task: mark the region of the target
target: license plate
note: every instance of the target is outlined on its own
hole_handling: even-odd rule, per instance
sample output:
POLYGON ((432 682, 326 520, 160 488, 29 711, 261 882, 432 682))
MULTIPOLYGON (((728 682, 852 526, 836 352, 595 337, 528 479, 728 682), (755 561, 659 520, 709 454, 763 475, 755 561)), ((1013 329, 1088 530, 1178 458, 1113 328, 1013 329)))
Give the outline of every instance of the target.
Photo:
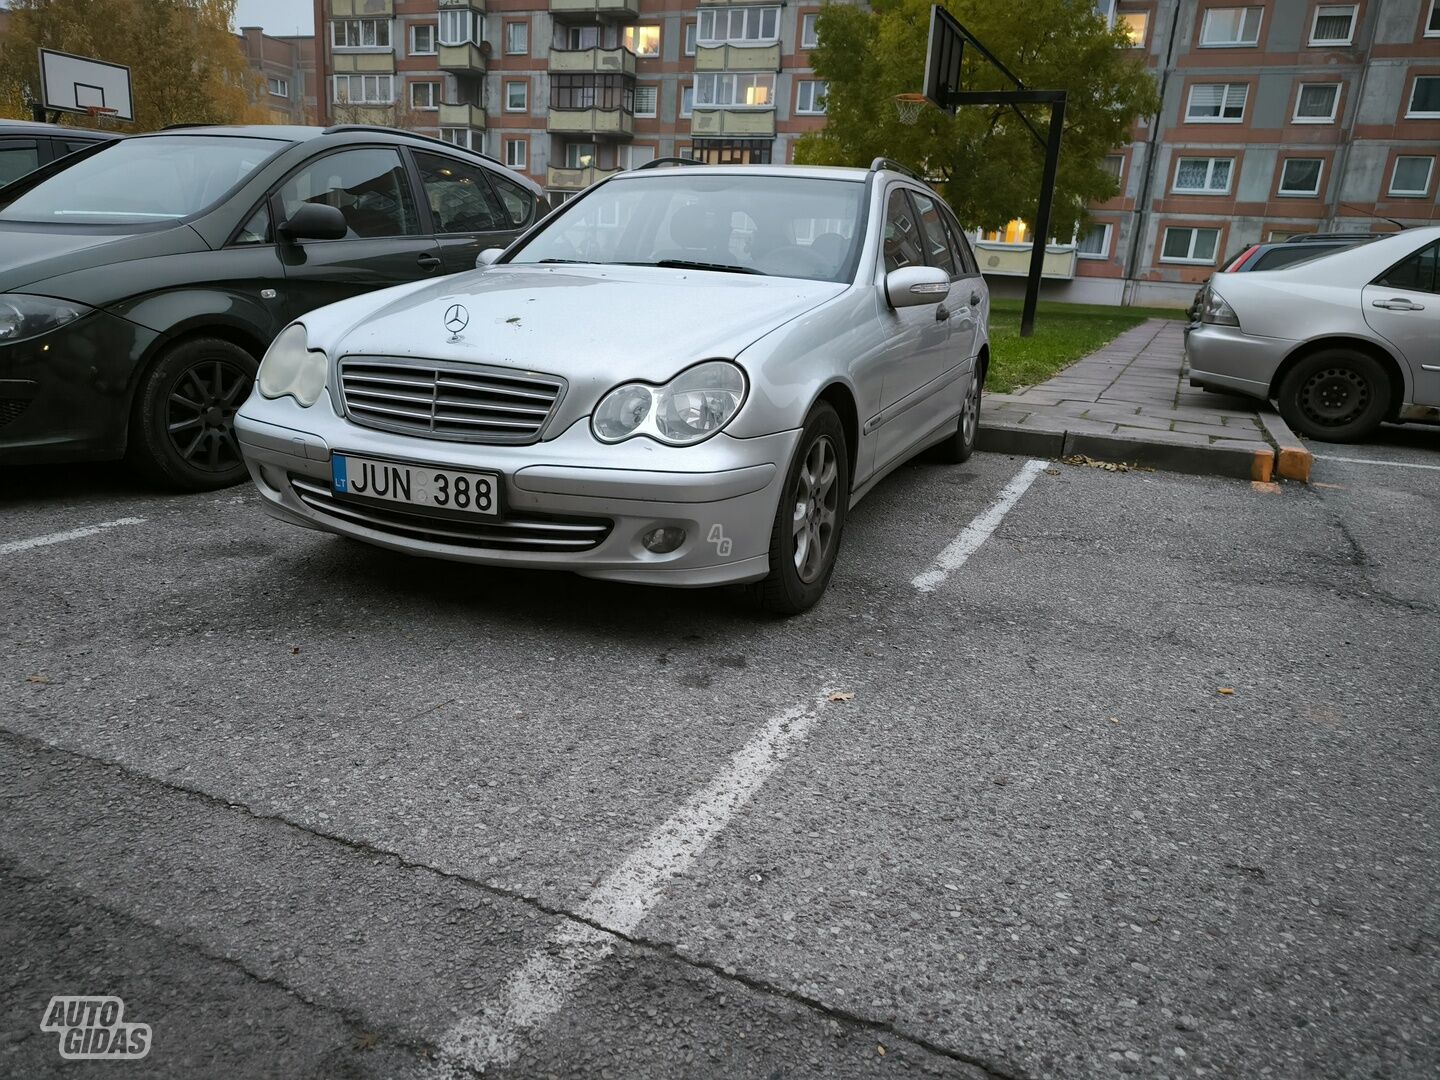
POLYGON ((494 473, 463 471, 425 467, 338 454, 332 454, 332 486, 334 493, 486 516, 499 516, 500 476, 494 473))

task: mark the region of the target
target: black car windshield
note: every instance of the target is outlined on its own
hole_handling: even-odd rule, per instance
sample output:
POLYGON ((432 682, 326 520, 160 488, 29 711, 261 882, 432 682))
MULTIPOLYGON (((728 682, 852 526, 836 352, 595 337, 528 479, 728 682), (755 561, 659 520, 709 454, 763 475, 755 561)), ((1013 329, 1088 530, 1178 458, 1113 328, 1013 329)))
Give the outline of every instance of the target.
POLYGON ((145 223, 180 219, 206 208, 288 143, 270 139, 211 135, 148 136, 119 141, 44 180, 0 209, 0 220, 53 223, 145 223))
POLYGON ((616 177, 559 212, 509 260, 515 264, 570 263, 645 265, 833 281, 844 281, 860 238, 860 217, 864 186, 861 182, 746 172, 742 169, 696 174, 684 168, 616 177))

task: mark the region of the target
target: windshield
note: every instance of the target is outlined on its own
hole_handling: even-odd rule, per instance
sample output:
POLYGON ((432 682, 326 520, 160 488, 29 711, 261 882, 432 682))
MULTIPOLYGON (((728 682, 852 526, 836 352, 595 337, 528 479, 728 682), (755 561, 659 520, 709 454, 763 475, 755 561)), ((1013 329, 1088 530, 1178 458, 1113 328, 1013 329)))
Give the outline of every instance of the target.
POLYGON ((619 176, 559 212, 509 261, 522 264, 553 262, 666 266, 831 281, 845 281, 859 237, 863 184, 858 182, 742 172, 691 175, 683 168, 660 173, 619 176))
POLYGON ((100 223, 142 223, 173 220, 188 216, 213 203, 287 143, 277 140, 224 136, 197 135, 145 137, 119 141, 43 181, 0 209, 0 220, 35 222, 100 223))

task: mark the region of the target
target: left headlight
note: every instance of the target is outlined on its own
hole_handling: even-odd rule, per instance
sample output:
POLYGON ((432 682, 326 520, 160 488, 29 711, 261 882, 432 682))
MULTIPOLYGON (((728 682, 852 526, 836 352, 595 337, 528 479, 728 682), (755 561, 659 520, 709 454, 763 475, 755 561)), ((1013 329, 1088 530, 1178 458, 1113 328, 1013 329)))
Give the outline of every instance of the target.
POLYGON ((326 354, 321 350, 309 350, 307 331, 303 324, 295 323, 285 328, 276 338, 263 357, 257 377, 257 385, 262 395, 272 399, 290 395, 303 407, 309 407, 318 400, 325 387, 328 362, 326 354))
POLYGON ((65 300, 22 294, 0 294, 0 343, 10 343, 42 335, 74 321, 93 309, 88 306, 65 300))
POLYGON ((727 361, 707 361, 685 370, 664 385, 656 387, 645 383, 627 383, 613 389, 603 397, 592 416, 592 429, 597 438, 609 444, 640 435, 645 435, 668 445, 682 446, 697 443, 719 431, 735 416, 746 396, 745 374, 737 365, 727 361))

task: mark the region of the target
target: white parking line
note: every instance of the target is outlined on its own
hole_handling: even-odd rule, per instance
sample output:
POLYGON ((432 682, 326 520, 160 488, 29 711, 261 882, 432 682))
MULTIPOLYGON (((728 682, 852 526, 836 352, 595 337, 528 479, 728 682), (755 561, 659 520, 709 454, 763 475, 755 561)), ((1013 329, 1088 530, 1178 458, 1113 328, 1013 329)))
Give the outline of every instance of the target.
POLYGON ((146 519, 135 517, 127 517, 80 528, 0 544, 0 555, 8 555, 38 547, 62 543, 94 535, 106 529, 143 523, 146 519))
POLYGON ((1440 471, 1440 465, 1402 462, 1394 462, 1370 459, 1361 459, 1342 456, 1319 454, 1314 454, 1315 459, 1367 465, 1373 465, 1387 467, 1396 467, 1440 471))
POLYGON ((1000 493, 994 502, 971 521, 956 539, 937 556, 934 567, 912 579, 912 585, 922 592, 930 592, 942 584, 949 574, 960 568, 983 544, 996 529, 1032 483, 1035 478, 1049 463, 1042 460, 1033 459, 1028 461, 1000 493))
POLYGON ((475 1072, 514 1061, 530 1033, 559 1012, 600 963, 612 953, 620 935, 630 935, 661 898, 664 888, 674 877, 685 872, 775 770, 807 736, 827 703, 824 693, 813 704, 792 708, 772 718, 709 784, 692 796, 598 885, 576 912, 577 919, 564 921, 510 978, 502 991, 483 1005, 478 1015, 454 1026, 440 1043, 437 1061, 424 1072, 430 1076, 452 1076, 464 1070, 475 1072))

